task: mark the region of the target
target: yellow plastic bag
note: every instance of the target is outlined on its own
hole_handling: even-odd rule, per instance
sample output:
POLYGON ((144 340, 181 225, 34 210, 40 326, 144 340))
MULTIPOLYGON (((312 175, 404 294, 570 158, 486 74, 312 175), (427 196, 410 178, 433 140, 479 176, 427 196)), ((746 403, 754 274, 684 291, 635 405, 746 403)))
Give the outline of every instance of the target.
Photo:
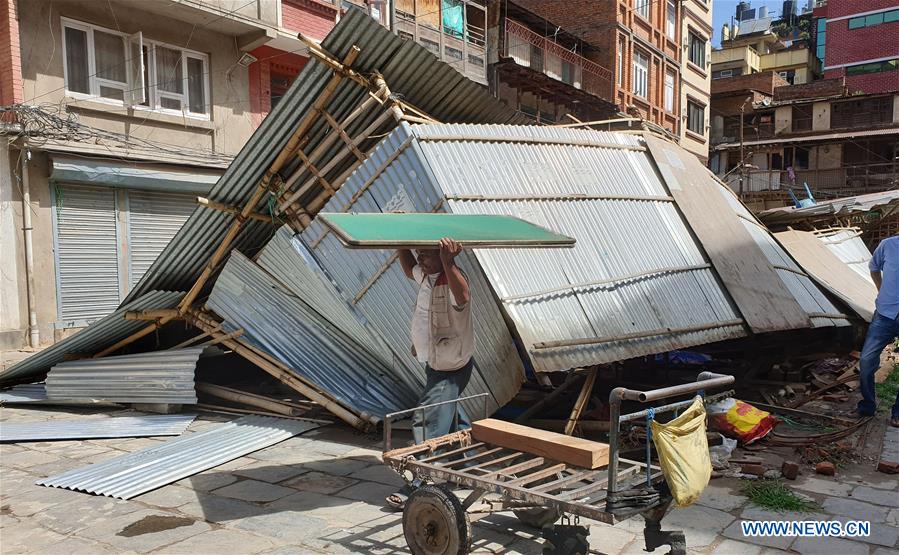
POLYGON ((665 425, 651 421, 652 433, 662 470, 673 496, 675 504, 680 507, 686 507, 697 501, 710 480, 712 470, 706 433, 706 413, 701 397, 697 396, 692 405, 682 414, 665 425))

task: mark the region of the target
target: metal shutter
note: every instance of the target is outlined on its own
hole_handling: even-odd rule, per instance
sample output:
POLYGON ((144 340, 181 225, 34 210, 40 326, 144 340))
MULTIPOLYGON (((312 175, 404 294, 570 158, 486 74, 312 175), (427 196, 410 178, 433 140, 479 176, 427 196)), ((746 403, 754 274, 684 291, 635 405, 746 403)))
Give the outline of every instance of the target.
POLYGON ((80 325, 104 316, 116 309, 120 300, 117 247, 116 212, 116 198, 114 189, 94 188, 57 184, 55 188, 55 199, 59 314, 62 325, 80 325))
POLYGON ((129 211, 128 239, 130 250, 130 288, 134 287, 191 214, 196 207, 196 197, 189 195, 141 191, 128 191, 129 211))

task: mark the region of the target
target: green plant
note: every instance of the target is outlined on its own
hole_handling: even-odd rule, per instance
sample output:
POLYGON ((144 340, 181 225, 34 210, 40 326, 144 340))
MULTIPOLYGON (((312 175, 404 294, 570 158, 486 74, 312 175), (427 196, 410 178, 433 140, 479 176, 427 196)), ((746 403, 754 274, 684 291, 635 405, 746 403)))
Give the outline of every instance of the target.
POLYGON ((816 504, 805 500, 799 497, 780 480, 772 479, 764 479, 755 481, 747 481, 743 486, 742 490, 752 503, 760 507, 780 512, 812 512, 818 508, 816 504))
POLYGON ((888 377, 881 383, 875 384, 875 388, 879 404, 878 412, 884 412, 888 411, 895 401, 897 393, 899 390, 899 365, 896 365, 888 377))

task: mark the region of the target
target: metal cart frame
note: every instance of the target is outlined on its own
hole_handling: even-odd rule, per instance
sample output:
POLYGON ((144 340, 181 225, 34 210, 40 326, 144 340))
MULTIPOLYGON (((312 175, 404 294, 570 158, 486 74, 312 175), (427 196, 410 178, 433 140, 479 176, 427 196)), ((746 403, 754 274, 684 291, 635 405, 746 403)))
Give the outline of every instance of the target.
POLYGON ((669 544, 674 555, 685 554, 685 543, 682 531, 661 531, 661 522, 672 500, 660 468, 651 464, 649 441, 644 462, 620 458, 618 442, 621 423, 644 418, 652 411, 656 414, 673 412, 693 404, 691 399, 628 414, 621 415, 621 402, 626 401, 645 403, 698 392, 707 404, 732 395, 732 390, 705 398, 704 391, 734 384, 734 376, 702 372, 695 382, 647 391, 616 388, 610 393, 609 465, 602 469, 584 469, 542 457, 473 440, 469 430, 456 432, 407 447, 392 449, 392 426, 394 421, 420 411, 423 427, 429 408, 483 397, 485 418, 487 414, 487 393, 387 414, 384 419, 384 462, 413 485, 432 484, 411 494, 404 511, 403 526, 407 542, 414 553, 467 553, 470 537, 469 512, 497 512, 511 510, 525 522, 543 519, 548 526, 564 514, 587 518, 612 525, 640 513, 645 519, 644 537, 647 551, 669 544), (633 506, 622 506, 616 502, 637 487, 637 495, 648 496, 649 502, 633 506), (453 487, 470 489, 471 493, 460 500, 453 491, 453 487), (428 505, 422 512, 415 495, 421 490, 428 505), (473 504, 482 499, 487 509, 471 510, 473 504), (501 494, 501 500, 483 499, 486 493, 501 494))

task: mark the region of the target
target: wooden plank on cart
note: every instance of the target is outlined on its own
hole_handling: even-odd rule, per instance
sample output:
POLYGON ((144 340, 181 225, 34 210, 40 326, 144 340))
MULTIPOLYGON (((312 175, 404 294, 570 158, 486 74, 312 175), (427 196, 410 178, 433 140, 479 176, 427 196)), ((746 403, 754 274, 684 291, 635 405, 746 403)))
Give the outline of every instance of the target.
POLYGON ((472 437, 478 441, 541 456, 553 460, 589 469, 596 469, 607 465, 609 458, 609 445, 601 443, 493 419, 485 419, 472 423, 472 437))

